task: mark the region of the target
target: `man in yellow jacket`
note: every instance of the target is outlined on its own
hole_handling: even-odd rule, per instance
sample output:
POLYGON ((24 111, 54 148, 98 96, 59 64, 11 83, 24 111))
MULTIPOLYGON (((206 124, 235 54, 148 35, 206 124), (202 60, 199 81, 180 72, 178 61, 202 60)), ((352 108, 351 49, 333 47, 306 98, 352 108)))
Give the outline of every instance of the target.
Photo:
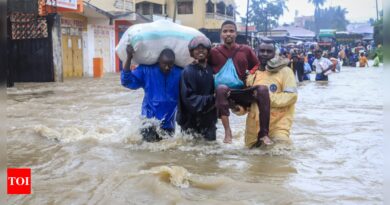
MULTIPOLYGON (((264 42, 260 44, 258 51, 258 57, 261 63, 256 70, 254 69, 247 79, 247 86, 264 85, 268 86, 270 92, 271 110, 269 136, 274 141, 285 141, 290 142, 290 130, 292 125, 295 108, 295 104, 297 100, 297 87, 295 77, 293 71, 287 65, 289 60, 285 58, 277 56, 275 58, 275 47, 273 42, 264 42)), ((237 108, 236 112, 238 115, 248 113, 246 122, 245 143, 247 147, 256 147, 260 146, 260 142, 257 138, 257 134, 259 130, 259 123, 258 114, 259 110, 256 104, 252 104, 250 108, 237 108)))

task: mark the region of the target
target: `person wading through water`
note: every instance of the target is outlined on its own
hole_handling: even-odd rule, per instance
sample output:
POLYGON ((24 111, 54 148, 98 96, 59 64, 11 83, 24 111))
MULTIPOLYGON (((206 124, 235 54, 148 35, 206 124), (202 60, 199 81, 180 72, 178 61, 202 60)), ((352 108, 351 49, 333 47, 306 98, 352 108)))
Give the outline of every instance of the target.
POLYGON ((259 122, 260 130, 258 134, 258 141, 268 145, 273 144, 268 135, 269 130, 270 108, 269 92, 267 86, 256 86, 249 88, 245 88, 244 83, 246 80, 246 73, 254 67, 259 64, 259 62, 253 50, 248 46, 244 45, 240 45, 235 42, 237 35, 237 27, 235 23, 231 21, 225 21, 221 27, 221 32, 220 36, 223 41, 223 44, 211 49, 209 59, 209 63, 213 68, 215 75, 216 97, 216 108, 225 130, 225 134, 224 143, 232 143, 232 134, 229 121, 229 117, 230 113, 229 108, 233 109, 237 109, 237 104, 246 107, 250 106, 252 102, 256 102, 260 111, 259 117, 260 121, 259 122))
POLYGON ((179 82, 182 68, 174 65, 175 57, 175 53, 170 49, 165 49, 161 52, 157 63, 152 65, 140 65, 133 70, 130 69, 131 62, 134 52, 133 47, 129 45, 127 48, 127 53, 128 57, 121 75, 121 83, 124 87, 135 90, 136 89, 143 88, 145 94, 142 105, 142 116, 150 119, 154 118, 160 121, 160 127, 161 132, 159 132, 156 126, 146 122, 140 130, 143 139, 148 142, 152 142, 162 140, 161 135, 166 135, 173 136, 175 129, 175 116, 177 107, 179 92, 179 82))
POLYGON ((181 127, 184 133, 199 135, 203 138, 210 141, 216 140, 216 132, 217 114, 215 106, 215 96, 213 72, 212 68, 207 63, 207 59, 211 46, 211 41, 206 37, 200 36, 192 39, 188 46, 190 54, 195 60, 191 65, 186 66, 182 73, 180 84, 180 98, 178 106, 177 118, 177 122, 181 127))
MULTIPOLYGON (((270 91, 271 112, 270 125, 270 131, 269 135, 272 141, 279 141, 290 142, 290 130, 292 126, 294 111, 295 113, 295 104, 297 100, 297 87, 295 77, 293 71, 288 67, 289 59, 278 56, 275 56, 275 47, 272 41, 264 41, 259 45, 258 52, 258 57, 261 63, 254 73, 249 75, 247 78, 247 86, 251 86, 264 85, 268 87, 270 91)), ((245 145, 248 147, 256 147, 260 146, 257 140, 257 134, 260 128, 258 124, 259 118, 257 106, 255 102, 250 107, 242 108, 237 115, 242 115, 248 112, 246 123, 245 138, 245 145)))

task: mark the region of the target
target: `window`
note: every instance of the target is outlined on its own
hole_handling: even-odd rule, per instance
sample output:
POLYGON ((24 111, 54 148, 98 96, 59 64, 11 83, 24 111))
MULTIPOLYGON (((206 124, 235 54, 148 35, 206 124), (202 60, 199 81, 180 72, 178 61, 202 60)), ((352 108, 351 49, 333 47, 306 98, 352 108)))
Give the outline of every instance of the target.
POLYGON ((206 5, 206 13, 214 13, 215 12, 214 9, 214 4, 210 1, 212 0, 209 0, 206 5))
POLYGON ((142 15, 150 15, 151 13, 151 7, 150 9, 151 5, 150 3, 142 3, 142 15))
POLYGON ((141 8, 141 4, 136 4, 136 12, 142 14, 141 8))
POLYGON ((163 14, 162 11, 162 5, 153 3, 153 14, 163 14))
POLYGON ((217 13, 225 15, 225 9, 226 7, 224 2, 221 2, 217 4, 217 13))
POLYGON ((177 4, 178 14, 193 14, 193 2, 191 1, 184 1, 182 2, 177 2, 178 6, 177 4))
POLYGON ((234 14, 234 9, 232 5, 229 5, 226 9, 226 15, 231 16, 235 15, 234 14))

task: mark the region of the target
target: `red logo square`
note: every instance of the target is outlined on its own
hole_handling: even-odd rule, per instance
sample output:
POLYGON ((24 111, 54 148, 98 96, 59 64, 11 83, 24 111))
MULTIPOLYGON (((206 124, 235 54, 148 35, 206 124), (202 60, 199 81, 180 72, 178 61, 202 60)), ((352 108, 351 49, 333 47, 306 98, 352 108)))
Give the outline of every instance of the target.
POLYGON ((29 168, 8 168, 7 171, 7 194, 31 194, 31 169, 29 168))

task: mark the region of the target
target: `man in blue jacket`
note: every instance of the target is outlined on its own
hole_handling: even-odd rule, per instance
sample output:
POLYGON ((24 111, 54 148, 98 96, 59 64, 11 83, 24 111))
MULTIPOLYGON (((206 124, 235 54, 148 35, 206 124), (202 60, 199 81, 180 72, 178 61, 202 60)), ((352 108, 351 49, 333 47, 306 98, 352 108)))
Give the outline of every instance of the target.
POLYGON ((130 69, 131 62, 134 52, 133 46, 128 46, 127 51, 128 57, 121 75, 121 83, 123 86, 133 90, 143 88, 145 93, 142 105, 142 115, 149 119, 155 118, 160 121, 160 128, 162 132, 158 132, 157 126, 149 125, 141 129, 141 134, 144 140, 151 142, 161 140, 161 134, 173 136, 175 129, 175 115, 177 107, 179 92, 179 85, 182 68, 174 65, 175 55, 171 49, 164 49, 159 56, 158 63, 151 65, 140 65, 133 70, 130 69))

